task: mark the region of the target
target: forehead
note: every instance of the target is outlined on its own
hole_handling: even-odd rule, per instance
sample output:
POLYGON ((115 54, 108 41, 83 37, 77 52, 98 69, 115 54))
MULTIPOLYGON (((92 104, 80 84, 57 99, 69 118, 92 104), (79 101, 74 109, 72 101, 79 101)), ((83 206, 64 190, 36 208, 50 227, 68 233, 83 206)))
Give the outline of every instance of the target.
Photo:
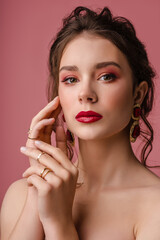
POLYGON ((68 43, 63 51, 60 63, 60 67, 64 65, 77 64, 81 64, 81 66, 88 64, 92 65, 92 62, 95 66, 95 62, 110 61, 114 61, 118 63, 124 67, 122 68, 129 68, 129 65, 125 55, 109 40, 103 37, 98 35, 85 32, 84 32, 75 37, 75 38, 68 43))

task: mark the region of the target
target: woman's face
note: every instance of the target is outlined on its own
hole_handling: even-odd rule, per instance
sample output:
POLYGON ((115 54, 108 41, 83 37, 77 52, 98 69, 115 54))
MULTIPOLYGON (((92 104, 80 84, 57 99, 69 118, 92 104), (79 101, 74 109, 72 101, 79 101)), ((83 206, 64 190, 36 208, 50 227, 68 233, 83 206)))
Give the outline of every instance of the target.
POLYGON ((59 93, 60 101, 68 128, 77 136, 81 139, 88 140, 103 139, 114 135, 121 132, 128 124, 131 118, 134 103, 133 94, 132 96, 133 84, 131 69, 125 56, 112 42, 97 35, 86 33, 82 33, 68 43, 64 50, 60 63, 59 74, 59 93), (80 111, 93 111, 102 115, 102 118, 93 122, 80 122, 75 117, 80 111))

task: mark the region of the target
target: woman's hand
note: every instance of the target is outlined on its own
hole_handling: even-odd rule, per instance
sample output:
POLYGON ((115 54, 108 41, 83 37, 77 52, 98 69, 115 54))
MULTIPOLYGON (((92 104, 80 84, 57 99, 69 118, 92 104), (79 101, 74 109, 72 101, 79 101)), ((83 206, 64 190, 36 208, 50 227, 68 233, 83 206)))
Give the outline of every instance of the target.
MULTIPOLYGON (((55 98, 49 103, 33 118, 31 123, 28 137, 29 137, 26 143, 26 147, 30 147, 35 148, 34 140, 37 139, 45 142, 51 144, 51 136, 53 129, 53 125, 57 117, 61 110, 60 101, 59 103, 59 98, 58 96, 55 98)), ((30 158, 30 161, 31 165, 34 164, 34 160, 30 158)))
POLYGON ((76 167, 72 163, 62 149, 64 149, 65 141, 61 141, 65 139, 65 133, 63 128, 59 127, 59 135, 56 137, 57 141, 57 145, 61 144, 61 148, 51 146, 51 145, 41 141, 35 141, 36 148, 38 149, 27 147, 20 150, 27 156, 34 159, 37 163, 30 167, 24 172, 23 177, 26 177, 29 185, 33 185, 38 191, 38 208, 40 219, 44 227, 47 224, 53 223, 53 227, 62 225, 63 226, 67 226, 70 222, 72 225, 72 208, 75 192, 78 175, 78 171, 76 167), (41 152, 45 152, 40 156, 39 161, 36 160, 38 156, 41 152))

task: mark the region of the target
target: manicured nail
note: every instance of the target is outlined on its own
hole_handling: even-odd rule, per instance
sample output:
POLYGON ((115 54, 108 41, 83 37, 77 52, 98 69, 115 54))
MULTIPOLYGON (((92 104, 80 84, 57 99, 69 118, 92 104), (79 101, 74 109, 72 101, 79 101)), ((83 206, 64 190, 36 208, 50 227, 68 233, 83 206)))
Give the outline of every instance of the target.
POLYGON ((37 145, 41 145, 43 143, 40 141, 36 140, 35 143, 37 145))
POLYGON ((59 97, 60 96, 56 96, 54 99, 54 101, 58 101, 57 100, 59 97))
POLYGON ((27 148, 22 146, 20 149, 21 152, 25 152, 27 148))
POLYGON ((51 123, 54 119, 55 121, 55 118, 51 118, 47 119, 47 121, 51 121, 51 123))
POLYGON ((56 96, 52 101, 47 104, 50 105, 51 105, 55 103, 55 101, 56 103, 59 96, 56 96))

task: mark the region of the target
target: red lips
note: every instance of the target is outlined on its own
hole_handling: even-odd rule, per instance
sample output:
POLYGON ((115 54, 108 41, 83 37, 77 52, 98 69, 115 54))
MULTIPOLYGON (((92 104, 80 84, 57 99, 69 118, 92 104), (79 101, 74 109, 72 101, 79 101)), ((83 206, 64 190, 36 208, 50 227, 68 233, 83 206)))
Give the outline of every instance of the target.
POLYGON ((82 111, 78 113, 75 118, 76 118, 77 121, 85 123, 89 123, 97 121, 101 119, 102 117, 103 116, 93 111, 88 111, 84 112, 86 111, 82 111))

